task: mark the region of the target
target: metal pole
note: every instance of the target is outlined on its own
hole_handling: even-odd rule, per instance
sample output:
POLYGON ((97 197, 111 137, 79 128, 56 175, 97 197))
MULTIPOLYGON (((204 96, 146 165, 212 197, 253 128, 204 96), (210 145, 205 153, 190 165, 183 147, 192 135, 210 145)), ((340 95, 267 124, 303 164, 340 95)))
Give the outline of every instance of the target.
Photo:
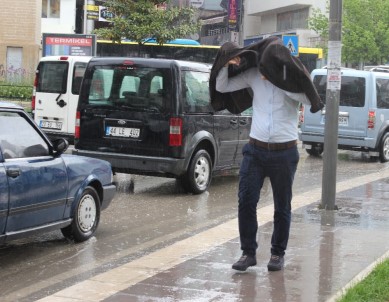
POLYGON ((86 34, 87 28, 86 30, 87 26, 87 0, 84 0, 83 13, 84 16, 83 21, 83 34, 86 34))
MULTIPOLYGON (((86 19, 86 30, 85 34, 91 34, 91 33, 94 29, 95 20, 90 20, 86 19)), ((95 6, 95 1, 93 0, 87 0, 87 5, 90 5, 95 6)))
POLYGON ((239 44, 242 48, 244 45, 244 31, 243 33, 244 27, 244 23, 243 25, 244 17, 244 0, 238 0, 240 1, 239 6, 240 4, 239 13, 240 11, 239 20, 239 44))
POLYGON ((336 186, 337 155, 338 133, 338 126, 339 106, 341 79, 341 34, 342 24, 341 20, 342 14, 342 0, 330 0, 329 31, 328 54, 327 88, 326 93, 325 123, 324 144, 323 164, 322 187, 322 200, 321 207, 328 210, 333 210, 338 208, 335 204, 336 186))

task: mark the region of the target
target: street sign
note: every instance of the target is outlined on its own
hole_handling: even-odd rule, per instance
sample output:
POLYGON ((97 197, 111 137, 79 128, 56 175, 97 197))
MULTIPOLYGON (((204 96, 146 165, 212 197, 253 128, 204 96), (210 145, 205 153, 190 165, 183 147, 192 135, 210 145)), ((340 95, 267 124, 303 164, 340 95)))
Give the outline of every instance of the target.
POLYGON ((96 35, 92 34, 88 35, 76 34, 69 34, 47 33, 42 33, 42 56, 66 55, 85 56, 96 56, 96 35))
POLYGON ((298 36, 296 35, 283 35, 282 37, 283 43, 290 51, 293 56, 298 56, 299 54, 299 49, 298 36))

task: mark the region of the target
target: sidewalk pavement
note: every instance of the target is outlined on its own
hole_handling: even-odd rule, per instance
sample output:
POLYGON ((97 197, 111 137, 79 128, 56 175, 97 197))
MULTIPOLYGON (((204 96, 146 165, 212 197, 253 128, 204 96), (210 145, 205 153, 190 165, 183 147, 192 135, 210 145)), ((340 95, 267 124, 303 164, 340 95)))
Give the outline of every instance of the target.
POLYGON ((291 233, 288 247, 285 257, 285 270, 277 272, 268 272, 266 266, 270 256, 273 206, 260 207, 258 211, 260 225, 258 238, 259 246, 257 257, 257 266, 251 267, 245 272, 233 271, 230 266, 241 256, 236 219, 230 221, 99 275, 58 292, 38 301, 63 302, 78 301, 133 302, 144 301, 167 302, 182 301, 201 302, 230 301, 255 302, 259 301, 296 302, 335 301, 349 287, 359 281, 369 273, 379 261, 389 257, 389 172, 385 170, 337 183, 336 205, 340 208, 335 211, 320 210, 318 206, 321 198, 321 189, 315 189, 294 197, 291 233))

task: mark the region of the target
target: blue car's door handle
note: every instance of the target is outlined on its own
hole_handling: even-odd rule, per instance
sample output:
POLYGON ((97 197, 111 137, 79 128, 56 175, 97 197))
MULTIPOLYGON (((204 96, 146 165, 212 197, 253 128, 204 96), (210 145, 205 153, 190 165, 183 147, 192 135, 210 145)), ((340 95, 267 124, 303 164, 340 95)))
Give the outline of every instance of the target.
POLYGON ((7 169, 7 176, 12 177, 10 178, 15 178, 19 176, 20 174, 20 169, 18 168, 9 168, 11 169, 7 169))

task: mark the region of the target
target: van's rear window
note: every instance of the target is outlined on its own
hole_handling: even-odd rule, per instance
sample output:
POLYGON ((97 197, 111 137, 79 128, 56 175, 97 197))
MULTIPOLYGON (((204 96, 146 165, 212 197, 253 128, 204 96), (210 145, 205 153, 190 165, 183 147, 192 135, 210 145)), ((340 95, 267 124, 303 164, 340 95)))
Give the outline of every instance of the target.
POLYGON ((171 88, 172 82, 169 68, 156 68, 140 66, 133 66, 119 65, 105 66, 97 66, 93 69, 90 80, 88 77, 87 83, 89 84, 89 93, 87 101, 89 104, 101 106, 106 105, 117 108, 121 110, 131 110, 152 111, 156 112, 163 111, 166 105, 166 101, 170 98, 171 88))
MULTIPOLYGON (((365 78, 361 77, 342 76, 341 81, 340 99, 339 106, 360 107, 364 107, 365 103, 365 97, 366 83, 365 78)), ((313 81, 317 89, 323 103, 325 103, 326 99, 326 93, 327 75, 316 75, 313 81)))
POLYGON ((64 61, 52 62, 48 62, 42 61, 39 65, 38 69, 39 73, 38 81, 36 89, 37 92, 54 93, 62 94, 66 93, 67 82, 68 68, 68 63, 64 61))

